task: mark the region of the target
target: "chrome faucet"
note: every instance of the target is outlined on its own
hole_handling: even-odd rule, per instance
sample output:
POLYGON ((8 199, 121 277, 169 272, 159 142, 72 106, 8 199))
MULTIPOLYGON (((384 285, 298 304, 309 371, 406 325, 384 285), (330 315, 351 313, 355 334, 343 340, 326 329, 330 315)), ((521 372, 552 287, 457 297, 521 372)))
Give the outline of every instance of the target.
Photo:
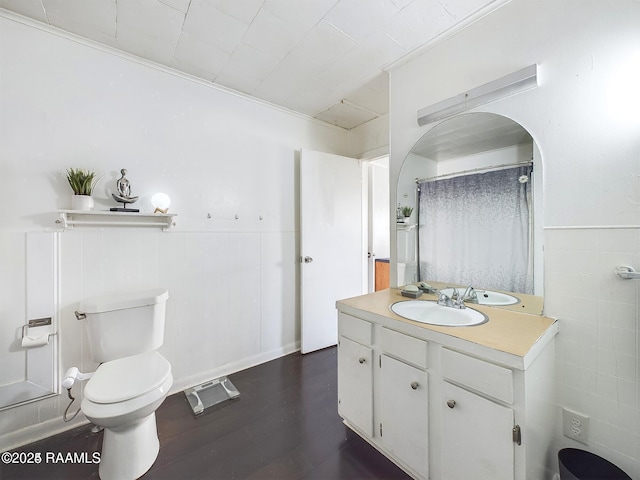
POLYGON ((440 305, 459 309, 463 309, 467 307, 464 304, 464 296, 461 296, 457 288, 452 287, 452 292, 451 296, 445 295, 447 294, 440 292, 437 303, 440 305))
POLYGON ((461 295, 457 288, 451 286, 452 290, 451 296, 449 296, 444 293, 440 292, 437 303, 440 305, 459 309, 463 309, 467 307, 464 303, 465 299, 466 300, 477 303, 477 296, 475 291, 472 286, 468 286, 465 290, 461 295))
POLYGON ((438 305, 439 305, 450 307, 454 307, 453 302, 452 297, 451 297, 444 293, 440 292, 437 301, 438 305))
POLYGON ((473 303, 478 303, 477 294, 476 290, 471 286, 468 286, 465 291, 462 297, 463 302, 464 301, 469 301, 473 303))
POLYGON ((466 308, 465 303, 464 305, 465 295, 463 294, 461 295, 459 291, 458 291, 455 287, 451 297, 452 299, 453 307, 458 309, 462 309, 466 308))

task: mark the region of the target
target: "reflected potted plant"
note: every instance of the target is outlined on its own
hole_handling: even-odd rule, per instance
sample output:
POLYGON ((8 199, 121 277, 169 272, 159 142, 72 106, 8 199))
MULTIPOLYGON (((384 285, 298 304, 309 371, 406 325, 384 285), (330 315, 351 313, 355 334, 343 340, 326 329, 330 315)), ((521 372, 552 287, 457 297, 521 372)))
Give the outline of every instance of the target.
POLYGON ((404 223, 409 223, 409 219, 413 211, 413 207, 407 206, 403 206, 405 207, 401 207, 401 212, 404 218, 404 223))
POLYGON ((72 210, 89 211, 93 209, 94 203, 92 196, 91 197, 93 190, 99 179, 96 173, 92 171, 78 168, 68 168, 66 171, 66 177, 74 194, 71 199, 71 206, 72 210))

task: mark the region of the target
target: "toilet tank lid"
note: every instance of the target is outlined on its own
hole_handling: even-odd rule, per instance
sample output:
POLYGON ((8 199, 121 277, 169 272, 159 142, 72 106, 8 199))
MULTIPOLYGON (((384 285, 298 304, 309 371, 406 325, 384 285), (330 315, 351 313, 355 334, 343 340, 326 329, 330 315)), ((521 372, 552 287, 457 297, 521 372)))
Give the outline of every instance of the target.
POLYGON ((156 289, 139 292, 134 292, 92 297, 82 300, 79 307, 79 311, 83 313, 98 313, 125 309, 145 306, 157 304, 166 301, 169 297, 167 289, 156 289))

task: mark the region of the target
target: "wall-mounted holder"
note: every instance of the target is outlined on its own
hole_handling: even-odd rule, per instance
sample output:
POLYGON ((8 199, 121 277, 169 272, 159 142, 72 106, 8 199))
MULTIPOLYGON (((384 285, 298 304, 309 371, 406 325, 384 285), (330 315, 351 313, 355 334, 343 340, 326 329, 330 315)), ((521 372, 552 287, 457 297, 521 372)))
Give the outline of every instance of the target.
POLYGON ((624 279, 640 279, 640 272, 636 272, 634 268, 630 266, 617 266, 615 269, 615 274, 624 279))
POLYGON ((61 225, 65 229, 70 229, 77 226, 100 227, 106 227, 110 226, 119 227, 160 227, 165 231, 169 230, 175 223, 174 219, 177 215, 173 214, 117 212, 107 211, 85 211, 61 210, 55 224, 61 225))
POLYGON ((28 324, 24 325, 22 329, 22 336, 21 345, 24 349, 40 347, 47 345, 49 342, 50 336, 56 334, 51 330, 52 320, 50 316, 46 318, 35 319, 29 320, 28 324), (41 327, 49 327, 47 328, 39 328, 41 327))

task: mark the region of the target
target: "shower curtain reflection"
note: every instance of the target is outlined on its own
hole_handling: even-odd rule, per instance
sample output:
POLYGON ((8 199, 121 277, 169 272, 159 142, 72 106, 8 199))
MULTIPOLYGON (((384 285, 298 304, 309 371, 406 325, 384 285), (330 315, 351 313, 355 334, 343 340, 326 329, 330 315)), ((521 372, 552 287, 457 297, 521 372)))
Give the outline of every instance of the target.
POLYGON ((529 165, 422 182, 419 186, 419 230, 420 278, 448 283, 470 285, 479 288, 533 294, 532 215, 531 173, 533 168, 529 165))

